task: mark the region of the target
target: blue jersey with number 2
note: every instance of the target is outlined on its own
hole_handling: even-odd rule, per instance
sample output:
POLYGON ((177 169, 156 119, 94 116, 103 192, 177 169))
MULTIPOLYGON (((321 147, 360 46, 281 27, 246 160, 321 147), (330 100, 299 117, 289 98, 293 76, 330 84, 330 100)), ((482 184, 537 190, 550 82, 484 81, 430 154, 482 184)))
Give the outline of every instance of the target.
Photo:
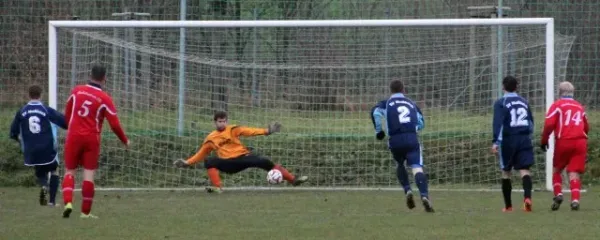
POLYGON ((423 116, 420 110, 414 102, 402 94, 394 94, 388 100, 386 104, 386 120, 389 138, 390 149, 400 145, 406 145, 408 139, 411 143, 410 144, 418 144, 417 137, 417 130, 421 129, 424 124, 423 116))

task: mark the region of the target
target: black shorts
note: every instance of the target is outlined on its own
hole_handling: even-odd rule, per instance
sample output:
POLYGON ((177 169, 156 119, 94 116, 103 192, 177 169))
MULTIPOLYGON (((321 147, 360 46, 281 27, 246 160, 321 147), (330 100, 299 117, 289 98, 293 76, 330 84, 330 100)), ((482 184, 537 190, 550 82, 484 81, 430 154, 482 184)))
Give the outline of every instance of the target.
POLYGON ((266 171, 268 171, 274 168, 274 163, 268 158, 252 154, 229 159, 223 159, 216 157, 210 157, 204 162, 204 166, 206 169, 215 168, 225 173, 232 174, 237 173, 249 168, 260 168, 266 171))
POLYGON ((39 178, 47 176, 48 173, 56 171, 58 167, 58 161, 55 161, 51 163, 46 165, 38 165, 34 166, 35 172, 35 176, 39 178))

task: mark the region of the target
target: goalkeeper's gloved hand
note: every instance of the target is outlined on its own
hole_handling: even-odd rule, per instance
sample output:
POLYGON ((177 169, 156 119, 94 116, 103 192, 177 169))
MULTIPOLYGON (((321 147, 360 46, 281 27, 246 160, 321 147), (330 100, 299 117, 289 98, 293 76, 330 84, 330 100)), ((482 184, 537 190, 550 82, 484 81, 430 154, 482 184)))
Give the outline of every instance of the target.
POLYGON ((378 140, 381 140, 385 138, 385 132, 383 131, 379 131, 381 132, 377 132, 376 137, 378 140))
POLYGON ((186 161, 182 159, 177 159, 179 160, 176 160, 173 162, 174 166, 178 167, 182 168, 180 167, 185 167, 189 166, 186 162, 186 161))
POLYGON ((271 124, 268 126, 268 135, 272 134, 273 133, 279 132, 281 130, 281 126, 282 126, 280 123, 276 122, 271 124))
POLYGON ((542 144, 541 143, 540 148, 543 152, 546 152, 548 148, 548 144, 542 144))

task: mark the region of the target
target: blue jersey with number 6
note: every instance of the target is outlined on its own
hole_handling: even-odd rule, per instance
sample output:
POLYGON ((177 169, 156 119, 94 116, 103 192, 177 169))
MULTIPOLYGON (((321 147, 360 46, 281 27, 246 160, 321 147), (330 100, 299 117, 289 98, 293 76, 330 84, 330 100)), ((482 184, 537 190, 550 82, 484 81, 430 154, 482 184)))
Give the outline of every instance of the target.
POLYGON ((503 97, 497 100, 494 105, 493 130, 493 143, 500 145, 503 138, 514 136, 521 136, 528 137, 533 133, 534 125, 534 119, 527 101, 522 97, 515 93, 506 93, 503 97))
POLYGON ((30 166, 51 164, 57 161, 57 134, 55 124, 64 129, 68 128, 64 116, 55 110, 42 104, 40 101, 31 101, 18 111, 11 125, 10 133, 10 137, 15 140, 19 141, 19 135, 21 145, 25 159, 25 165, 30 166))
POLYGON ((402 94, 398 93, 391 96, 386 103, 386 119, 388 134, 390 138, 389 140, 390 148, 401 146, 408 144, 418 144, 417 137, 417 130, 423 128, 424 124, 423 116, 420 110, 414 102, 402 94))

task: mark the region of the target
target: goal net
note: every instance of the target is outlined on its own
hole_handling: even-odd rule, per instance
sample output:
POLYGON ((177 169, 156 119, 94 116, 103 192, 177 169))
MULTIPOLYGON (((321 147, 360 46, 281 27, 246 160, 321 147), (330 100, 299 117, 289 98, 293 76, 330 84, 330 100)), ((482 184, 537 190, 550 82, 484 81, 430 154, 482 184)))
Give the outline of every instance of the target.
MULTIPOLYGON (((237 24, 233 22, 154 22, 85 22, 55 21, 58 30, 55 38, 50 34, 50 70, 50 85, 56 85, 56 94, 50 98, 62 110, 72 86, 86 83, 92 65, 100 64, 108 68, 107 92, 114 98, 123 126, 134 144, 126 151, 109 129, 105 127, 97 185, 108 188, 194 188, 208 185, 209 181, 200 163, 196 169, 177 169, 172 166, 173 160, 193 155, 207 134, 214 129, 212 115, 215 110, 228 110, 230 123, 255 127, 266 127, 269 122, 280 121, 284 131, 273 136, 245 138, 244 143, 256 152, 286 166, 292 173, 310 176, 306 187, 350 189, 397 188, 396 165, 384 141, 376 141, 370 111, 376 102, 389 97, 388 83, 395 78, 405 82, 408 96, 416 102, 424 112, 426 125, 420 135, 426 172, 432 189, 496 189, 499 185, 499 162, 490 152, 492 104, 502 93, 501 77, 512 74, 520 80, 519 93, 529 101, 535 116, 537 142, 552 85, 565 78, 569 52, 575 38, 558 34, 546 37, 546 22, 531 23, 522 18, 522 24, 508 19, 502 27, 490 23, 495 21, 479 20, 482 25, 472 25, 471 20, 423 20, 431 24, 411 25, 409 21, 350 21, 341 26, 331 23, 337 21, 315 21, 299 26, 277 21, 237 24), (553 39, 554 58, 553 67, 546 62, 548 39, 553 39), (454 21, 464 21, 464 24, 440 25, 454 21)), ((249 170, 239 174, 222 176, 226 188, 269 188, 265 173, 260 170, 249 170)), ((547 156, 537 152, 533 176, 537 189, 546 189, 547 156)))

